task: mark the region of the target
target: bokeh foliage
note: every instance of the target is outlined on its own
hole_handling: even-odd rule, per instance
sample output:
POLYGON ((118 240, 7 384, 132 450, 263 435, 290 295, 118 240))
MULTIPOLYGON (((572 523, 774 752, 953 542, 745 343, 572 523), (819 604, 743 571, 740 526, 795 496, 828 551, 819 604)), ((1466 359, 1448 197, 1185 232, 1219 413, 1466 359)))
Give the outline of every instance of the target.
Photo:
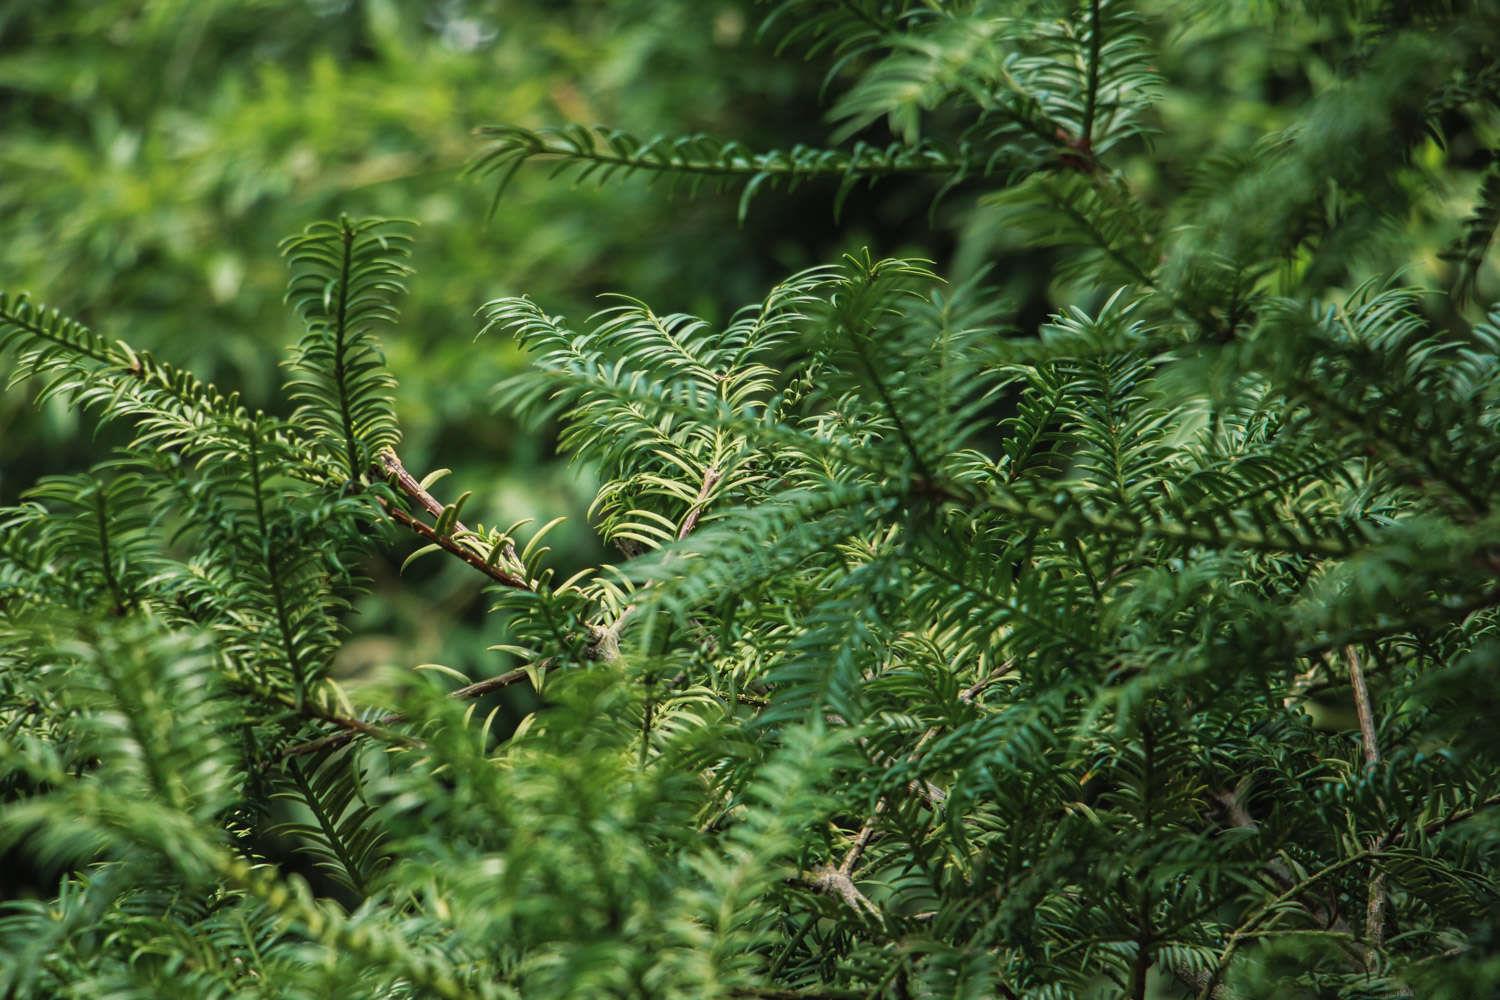
MULTIPOLYGON (((275 0, 21 0, 0 10, 0 214, 8 224, 0 261, 6 287, 44 289, 71 314, 241 392, 251 406, 276 406, 282 352, 298 335, 281 303, 286 282, 277 243, 312 219, 348 214, 412 218, 421 227, 413 265, 422 276, 386 349, 402 385, 400 412, 413 465, 456 467, 491 519, 584 512, 589 482, 554 458, 547 436, 528 433, 489 403, 490 386, 520 365, 520 354, 498 342, 473 350, 474 310, 488 298, 525 289, 586 313, 600 292, 620 285, 714 316, 755 296, 771 277, 832 249, 832 219, 816 213, 770 248, 734 223, 732 205, 683 199, 665 211, 659 194, 641 186, 569 188, 532 173, 492 213, 493 187, 462 175, 479 146, 472 129, 494 121, 611 120, 643 127, 663 121, 757 135, 805 112, 817 78, 756 45, 746 9, 731 3, 660 2, 582 3, 275 0)), ((411 605, 394 587, 363 619, 362 632, 399 639, 398 653, 474 666, 483 645, 465 622, 482 613, 475 586, 449 569, 426 588, 433 600, 411 605)), ((20 393, 0 398, 0 499, 10 501, 39 476, 79 467, 114 439, 92 437, 77 413, 58 400, 37 412, 20 393)), ((560 535, 579 564, 598 553, 579 516, 560 535)), ((392 659, 390 642, 378 637, 350 667, 392 659)))

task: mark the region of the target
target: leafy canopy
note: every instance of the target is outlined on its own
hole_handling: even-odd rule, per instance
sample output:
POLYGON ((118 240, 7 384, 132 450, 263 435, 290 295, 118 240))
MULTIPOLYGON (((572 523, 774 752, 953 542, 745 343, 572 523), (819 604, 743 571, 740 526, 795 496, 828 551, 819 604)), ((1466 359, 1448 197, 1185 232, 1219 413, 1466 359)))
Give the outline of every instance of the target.
MULTIPOLYGON (((1491 730, 1500 592, 1500 312, 1457 308, 1374 268, 1402 216, 1430 210, 1452 137, 1495 134, 1498 15, 1481 3, 1266 5, 1202 14, 1184 3, 787 2, 772 7, 764 31, 830 65, 830 145, 757 152, 715 137, 637 138, 615 130, 492 128, 474 168, 503 182, 533 159, 584 179, 640 173, 754 196, 831 179, 835 206, 857 185, 917 174, 1049 258, 1065 304, 1033 332, 984 276, 949 285, 925 261, 858 254, 790 276, 720 327, 621 296, 578 325, 520 297, 486 303, 480 332, 514 337, 533 362, 497 394, 600 478, 592 520, 621 561, 561 579, 540 526, 475 524, 405 468, 378 326, 399 326, 410 227, 379 219, 317 223, 286 242, 290 302, 306 331, 286 363, 291 417, 279 420, 24 296, 0 296, 0 332, 16 384, 129 428, 128 442, 93 469, 40 481, 0 518, 0 838, 62 875, 52 898, 11 902, 0 916, 0 984, 13 996, 892 997, 1486 996, 1496 986, 1497 744, 1491 730), (484 576, 497 612, 495 673, 475 680, 438 668, 350 689, 329 674, 367 571, 398 536, 484 576), (1181 86, 1163 68, 1216 31, 1277 32, 1336 51, 1337 76, 1277 131, 1170 167, 1170 191, 1139 178, 1181 86), (497 726, 497 698, 528 686, 543 704, 518 727, 497 726)), ((1455 290, 1475 296, 1496 212, 1490 174, 1452 223, 1455 290)))

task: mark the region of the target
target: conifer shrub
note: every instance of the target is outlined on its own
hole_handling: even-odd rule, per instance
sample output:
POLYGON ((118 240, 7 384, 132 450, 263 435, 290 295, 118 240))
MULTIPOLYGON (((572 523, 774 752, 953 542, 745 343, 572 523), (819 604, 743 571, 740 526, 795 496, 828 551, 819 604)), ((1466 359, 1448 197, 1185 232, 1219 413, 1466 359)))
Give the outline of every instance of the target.
POLYGON ((618 561, 563 578, 547 552, 548 525, 471 523, 435 473, 407 469, 380 337, 398 337, 412 228, 381 219, 319 221, 286 242, 290 303, 306 332, 287 360, 282 414, 248 410, 233 394, 15 292, 0 296, 0 330, 14 388, 129 428, 128 442, 91 468, 39 481, 0 521, 0 842, 58 880, 0 910, 0 990, 12 997, 1398 997, 1481 997, 1500 989, 1496 603, 1500 596, 1500 311, 1485 311, 1485 252, 1500 214, 1492 167, 1457 211, 1450 191, 1473 175, 1443 144, 1497 134, 1499 11, 1478 2, 1269 4, 1197 12, 1218 27, 1305 46, 1338 71, 1294 117, 1251 139, 1230 133, 1192 158, 1166 157, 1182 47, 1206 44, 1185 3, 789 0, 767 9, 765 33, 830 65, 831 144, 760 152, 710 136, 638 137, 602 128, 490 129, 473 167, 498 185, 533 161, 590 181, 647 173, 698 195, 738 194, 743 211, 791 186, 822 185, 835 209, 855 186, 915 178, 1051 263, 1059 311, 1028 330, 986 276, 949 284, 925 261, 859 253, 790 276, 720 326, 621 296, 578 323, 522 297, 483 304, 476 352, 513 337, 533 360, 497 397, 599 476, 591 521, 618 561), (496 668, 480 679, 414 669, 354 687, 329 676, 373 559, 389 553, 462 562, 491 588, 496 668), (1441 209, 1453 243, 1443 270, 1409 259, 1403 225, 1441 209), (498 725, 497 699, 527 687, 541 706, 517 727, 498 725))

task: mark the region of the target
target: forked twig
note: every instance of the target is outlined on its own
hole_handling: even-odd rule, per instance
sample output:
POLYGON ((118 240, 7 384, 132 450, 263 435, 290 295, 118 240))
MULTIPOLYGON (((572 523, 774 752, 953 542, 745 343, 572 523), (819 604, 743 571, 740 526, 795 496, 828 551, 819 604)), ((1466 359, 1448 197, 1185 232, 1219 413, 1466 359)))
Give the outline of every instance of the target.
MULTIPOLYGON (((452 533, 445 535, 401 508, 381 501, 383 507, 392 520, 456 556, 499 583, 519 589, 534 590, 533 584, 493 563, 455 539, 473 532, 455 519, 452 533)), ((394 742, 420 746, 421 741, 381 729, 407 720, 402 713, 387 713, 374 723, 317 711, 316 717, 339 727, 340 731, 294 745, 282 751, 283 758, 338 748, 363 735, 373 735, 394 742)), ((403 494, 429 514, 440 519, 447 508, 413 477, 393 450, 385 449, 378 455, 381 469, 403 494)), ((635 604, 627 605, 609 625, 590 625, 587 646, 591 658, 611 661, 619 657, 619 634, 625 623, 637 609, 635 604)), ((449 697, 462 700, 480 697, 518 682, 530 676, 524 667, 453 690, 449 697)), ((676 537, 681 541, 692 531, 714 486, 719 482, 723 475, 716 466, 707 467, 699 490, 676 537)), ((512 544, 506 540, 503 552, 507 559, 519 563, 512 544)))
MULTIPOLYGON (((444 534, 397 507, 382 503, 383 507, 392 519, 432 543, 457 556, 495 581, 517 589, 534 589, 528 580, 502 567, 462 544, 459 540, 468 537, 478 537, 466 525, 455 519, 449 532, 444 534)), ((430 493, 405 467, 393 449, 385 448, 377 456, 380 469, 406 497, 434 518, 441 519, 448 507, 430 493)), ((500 551, 507 562, 516 565, 521 564, 512 542, 506 538, 500 551)))
MULTIPOLYGON (((827 865, 813 871, 810 883, 814 889, 838 897, 856 910, 879 916, 879 909, 862 894, 854 883, 852 876, 868 846, 874 838, 877 819, 889 808, 890 794, 880 796, 870 816, 864 821, 853 842, 838 866, 827 865)), ((959 701, 968 704, 1007 671, 1002 669, 972 685, 959 694, 959 701)), ((906 759, 912 762, 938 734, 941 727, 933 725, 924 732, 906 759)))

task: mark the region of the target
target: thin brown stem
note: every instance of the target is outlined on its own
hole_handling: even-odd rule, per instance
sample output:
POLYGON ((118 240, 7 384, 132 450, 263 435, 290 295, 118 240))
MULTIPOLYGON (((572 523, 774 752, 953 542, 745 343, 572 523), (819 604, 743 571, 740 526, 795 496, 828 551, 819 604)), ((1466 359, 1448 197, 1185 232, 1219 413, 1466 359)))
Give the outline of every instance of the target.
POLYGON ((529 673, 523 668, 517 668, 495 677, 482 680, 460 688, 450 693, 450 697, 461 700, 476 698, 511 685, 527 678, 529 673))
MULTIPOLYGON (((861 859, 863 853, 873 838, 876 820, 882 815, 888 806, 888 796, 882 796, 878 801, 870 817, 866 819, 856 837, 837 870, 841 875, 850 876, 861 859)), ((921 740, 916 752, 921 750, 921 740)))
POLYGON ((309 701, 303 700, 300 705, 290 695, 279 699, 288 707, 302 714, 337 726, 341 731, 319 739, 292 746, 282 751, 282 757, 288 757, 312 753, 341 746, 360 736, 369 736, 394 745, 407 746, 421 746, 421 741, 389 729, 388 726, 404 721, 404 717, 397 714, 387 715, 373 723, 345 716, 323 709, 309 701))
POLYGON ((1367 770, 1372 770, 1378 766, 1380 759, 1374 715, 1372 704, 1359 656, 1353 646, 1346 646, 1344 652, 1354 696, 1355 707, 1363 744, 1362 750, 1367 770))
MULTIPOLYGON (((1358 653, 1352 645, 1344 648, 1362 741, 1362 748, 1366 772, 1373 772, 1381 762, 1373 706, 1358 653)), ((1368 885, 1365 930, 1367 967, 1373 969, 1383 940, 1386 895, 1384 887, 1386 878, 1373 857, 1368 885)), ((1377 849, 1377 841, 1371 844, 1372 851, 1377 849)))
MULTIPOLYGON (((883 795, 877 802, 875 809, 862 825, 856 837, 836 871, 840 875, 850 877, 860 861, 865 850, 873 839, 876 821, 888 807, 889 795, 883 795)), ((965 689, 959 696, 959 701, 968 704, 1006 671, 1002 669, 965 689)), ((908 757, 908 761, 914 760, 939 733, 940 727, 934 726, 925 730, 908 757)))
MULTIPOLYGON (((401 491, 435 518, 441 517, 447 507, 423 487, 419 481, 407 470, 394 450, 388 448, 381 451, 377 457, 382 469, 401 491)), ((469 533, 469 529, 460 521, 454 520, 454 532, 461 535, 469 533)))
POLYGON ((441 535, 435 529, 395 505, 382 503, 386 513, 392 520, 465 562, 494 581, 511 588, 528 590, 533 589, 527 581, 488 561, 477 553, 462 545, 451 535, 441 535))
MULTIPOLYGON (((445 505, 428 491, 405 467, 393 449, 385 448, 377 456, 381 469, 400 491, 434 518, 440 518, 446 509, 445 505)), ((510 563, 520 563, 512 541, 506 540, 503 544, 503 554, 510 563)), ((451 534, 457 539, 474 533, 460 521, 455 520, 451 534)))
POLYGON ((709 466, 705 470, 701 487, 696 497, 682 523, 677 536, 678 540, 685 539, 697 525, 701 513, 712 490, 722 477, 720 470, 714 466, 709 466))

